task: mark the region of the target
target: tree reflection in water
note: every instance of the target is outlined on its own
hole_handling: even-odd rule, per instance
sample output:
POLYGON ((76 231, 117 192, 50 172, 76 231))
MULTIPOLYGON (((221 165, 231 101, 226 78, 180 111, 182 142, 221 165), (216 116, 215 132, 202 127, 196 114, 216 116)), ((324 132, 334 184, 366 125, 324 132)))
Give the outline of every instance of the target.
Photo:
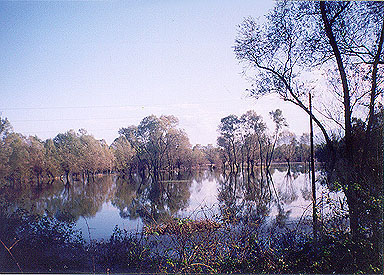
POLYGON ((193 179, 190 175, 164 173, 159 180, 155 181, 150 178, 144 178, 134 175, 126 180, 119 178, 116 181, 116 192, 112 204, 119 209, 121 218, 135 219, 140 217, 144 223, 159 222, 170 218, 177 214, 177 212, 188 206, 188 201, 190 197, 190 187, 193 179))
POLYGON ((23 209, 34 215, 45 215, 56 218, 61 221, 67 221, 69 222, 76 221, 81 217, 93 217, 100 210, 103 203, 111 198, 114 192, 112 187, 113 183, 112 178, 107 176, 103 176, 98 178, 94 181, 87 182, 77 181, 65 184, 58 182, 47 186, 42 189, 32 186, 18 190, 7 188, 2 189, 0 200, 8 203, 7 212, 10 213, 18 209, 23 209))
MULTIPOLYGON (((153 181, 151 177, 142 177, 136 174, 125 178, 115 175, 104 175, 89 181, 72 181, 67 184, 56 182, 39 189, 32 187, 22 189, 4 188, 0 189, 0 202, 6 203, 6 213, 12 213, 19 209, 24 209, 31 214, 52 217, 65 222, 79 222, 79 218, 86 218, 92 222, 92 218, 99 219, 98 214, 104 211, 113 211, 105 213, 117 213, 112 215, 107 214, 111 225, 110 232, 116 224, 123 225, 129 225, 124 229, 133 230, 152 223, 162 223, 174 218, 187 217, 198 218, 208 218, 219 217, 220 221, 235 224, 261 225, 268 221, 283 227, 288 220, 299 219, 305 209, 311 202, 311 191, 307 174, 304 166, 292 165, 290 173, 287 174, 287 167, 281 166, 272 166, 269 172, 260 173, 257 169, 252 173, 247 172, 234 174, 224 174, 217 170, 205 170, 190 172, 168 173, 162 173, 157 181, 153 181), (208 205, 206 199, 210 195, 208 205), (124 224, 124 220, 132 221, 124 224)), ((104 239, 110 234, 106 230, 104 239)))

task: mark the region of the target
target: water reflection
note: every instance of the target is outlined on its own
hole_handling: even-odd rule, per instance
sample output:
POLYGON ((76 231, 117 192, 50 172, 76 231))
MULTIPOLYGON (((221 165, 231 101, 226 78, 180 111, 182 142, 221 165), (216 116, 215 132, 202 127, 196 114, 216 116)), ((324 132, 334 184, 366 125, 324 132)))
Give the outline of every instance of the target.
POLYGON ((102 204, 113 196, 114 192, 112 177, 103 176, 94 181, 86 182, 76 181, 67 184, 63 184, 59 181, 40 189, 33 186, 21 189, 2 188, 0 194, 2 203, 7 205, 6 210, 9 213, 16 211, 18 209, 24 209, 33 214, 50 216, 62 221, 76 221, 81 217, 93 217, 101 208, 102 204))
POLYGON ((252 224, 260 224, 270 212, 272 200, 271 199, 271 194, 269 186, 270 185, 269 178, 263 176, 259 174, 240 173, 225 175, 219 180, 219 192, 218 201, 220 204, 221 216, 228 222, 252 224))
MULTIPOLYGON (((64 184, 58 181, 39 190, 33 187, 17 190, 3 187, 0 191, 0 202, 4 211, 11 213, 19 209, 24 209, 31 213, 53 217, 61 221, 71 222, 75 221, 85 233, 88 229, 88 224, 94 234, 94 238, 108 238, 116 224, 128 230, 134 230, 140 228, 145 224, 164 221, 176 217, 188 217, 199 211, 201 217, 206 217, 208 212, 211 217, 215 215, 220 217, 223 222, 229 222, 235 224, 244 223, 257 226, 271 219, 276 226, 284 227, 289 220, 299 219, 305 210, 311 203, 311 187, 306 167, 302 165, 291 166, 290 172, 285 166, 274 166, 268 173, 256 171, 252 173, 223 174, 218 171, 200 171, 181 173, 164 173, 156 183, 149 177, 143 178, 136 174, 130 177, 124 178, 117 175, 104 175, 88 181, 75 181, 64 184), (88 223, 84 223, 83 218, 87 219, 88 223)), ((318 185, 319 195, 329 192, 324 186, 318 185)))
POLYGON ((138 185, 139 180, 137 176, 134 179, 133 177, 131 182, 126 182, 123 178, 119 177, 115 177, 115 195, 111 201, 112 205, 116 207, 119 211, 120 217, 125 219, 128 218, 135 219, 139 216, 136 215, 135 202, 137 197, 136 194, 139 183, 138 185))

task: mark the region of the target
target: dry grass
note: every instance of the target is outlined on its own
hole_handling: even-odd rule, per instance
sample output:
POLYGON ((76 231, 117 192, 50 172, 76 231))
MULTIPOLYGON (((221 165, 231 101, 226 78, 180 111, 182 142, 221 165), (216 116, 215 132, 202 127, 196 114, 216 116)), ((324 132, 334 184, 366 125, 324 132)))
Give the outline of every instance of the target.
POLYGON ((221 226, 221 224, 212 220, 207 219, 201 220, 179 219, 173 219, 166 222, 161 223, 149 225, 144 227, 144 233, 147 235, 155 234, 158 235, 167 235, 165 234, 174 235, 181 235, 197 233, 203 233, 212 232, 218 230, 221 226))

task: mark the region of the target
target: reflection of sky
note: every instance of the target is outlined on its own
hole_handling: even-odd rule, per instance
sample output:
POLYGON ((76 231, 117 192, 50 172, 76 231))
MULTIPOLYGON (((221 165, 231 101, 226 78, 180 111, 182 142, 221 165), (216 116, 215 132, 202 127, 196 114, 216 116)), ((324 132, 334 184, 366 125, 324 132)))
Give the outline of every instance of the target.
POLYGON ((102 207, 100 211, 93 217, 87 218, 87 223, 81 216, 77 222, 77 228, 82 230, 83 235, 86 241, 89 241, 88 229, 87 224, 88 224, 90 230, 90 234, 92 239, 97 239, 108 238, 111 236, 116 225, 121 229, 125 229, 131 232, 139 232, 142 228, 141 218, 135 220, 127 219, 122 219, 119 214, 119 210, 113 206, 110 202, 105 202, 102 207))
POLYGON ((214 209, 217 204, 217 195, 218 197, 217 182, 214 180, 210 180, 206 179, 199 183, 194 179, 190 188, 191 195, 189 201, 189 206, 181 212, 180 211, 180 216, 187 217, 191 215, 197 218, 203 217, 205 215, 201 212, 208 211, 214 209))
MULTIPOLYGON (((292 191, 295 198, 292 202, 288 202, 281 201, 284 211, 290 211, 289 216, 290 218, 295 219, 299 218, 303 215, 303 211, 305 211, 305 215, 311 215, 312 211, 312 188, 311 181, 307 174, 303 174, 301 173, 297 175, 297 178, 287 179, 286 172, 280 172, 277 169, 273 175, 273 180, 277 191, 281 196, 292 191), (303 195, 307 192, 306 196, 303 195)), ((326 186, 318 184, 316 184, 316 195, 317 205, 323 199, 325 199, 328 195, 334 199, 342 198, 344 197, 342 193, 329 192, 326 186)), ((271 210, 271 216, 276 216, 278 213, 278 209, 276 204, 271 210)), ((316 173, 316 178, 318 178, 320 174, 316 173)), ((291 193, 286 195, 292 195, 291 193)))
MULTIPOLYGON (((308 175, 304 174, 300 174, 296 179, 286 179, 286 173, 284 172, 275 171, 273 176, 277 191, 281 197, 283 195, 292 196, 295 198, 292 202, 288 201, 288 202, 281 201, 285 211, 290 211, 289 217, 294 218, 300 218, 300 217, 305 209, 309 210, 312 208, 308 207, 312 202, 312 200, 306 200, 303 196, 301 190, 308 190, 311 194, 311 187, 309 183, 308 175)), ((272 217, 278 214, 278 208, 273 206, 271 213, 272 217)))

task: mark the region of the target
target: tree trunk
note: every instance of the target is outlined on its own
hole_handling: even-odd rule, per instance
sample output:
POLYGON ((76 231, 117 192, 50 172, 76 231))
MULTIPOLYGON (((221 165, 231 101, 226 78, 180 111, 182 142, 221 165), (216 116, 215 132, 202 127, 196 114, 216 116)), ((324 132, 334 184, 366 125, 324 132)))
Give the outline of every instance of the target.
POLYGON ((69 171, 65 171, 66 183, 67 186, 70 182, 69 177, 69 171))
POLYGON ((288 164, 288 169, 287 174, 290 175, 291 173, 290 159, 288 158, 286 158, 287 166, 288 164))
POLYGON ((384 38, 384 21, 383 19, 381 30, 378 46, 378 48, 373 62, 371 90, 370 95, 370 102, 369 109, 368 122, 366 132, 366 143, 365 141, 366 146, 364 148, 366 152, 367 150, 367 146, 370 136, 373 123, 375 102, 377 93, 376 94, 377 86, 377 80, 378 66, 380 59, 380 55, 382 51, 383 42, 384 38))
MULTIPOLYGON (((353 165, 353 147, 352 132, 351 115, 350 96, 346 72, 345 73, 345 69, 340 51, 338 47, 336 39, 333 33, 332 27, 329 21, 327 16, 326 3, 322 1, 320 3, 320 9, 325 30, 334 55, 336 60, 341 81, 343 90, 344 119, 345 135, 345 154, 347 165, 347 167, 352 169, 353 165)), ((355 192, 353 189, 353 183, 350 171, 343 171, 346 173, 346 177, 345 181, 346 189, 345 196, 346 194, 349 209, 351 233, 353 238, 357 237, 359 225, 358 218, 357 204, 355 192)))

